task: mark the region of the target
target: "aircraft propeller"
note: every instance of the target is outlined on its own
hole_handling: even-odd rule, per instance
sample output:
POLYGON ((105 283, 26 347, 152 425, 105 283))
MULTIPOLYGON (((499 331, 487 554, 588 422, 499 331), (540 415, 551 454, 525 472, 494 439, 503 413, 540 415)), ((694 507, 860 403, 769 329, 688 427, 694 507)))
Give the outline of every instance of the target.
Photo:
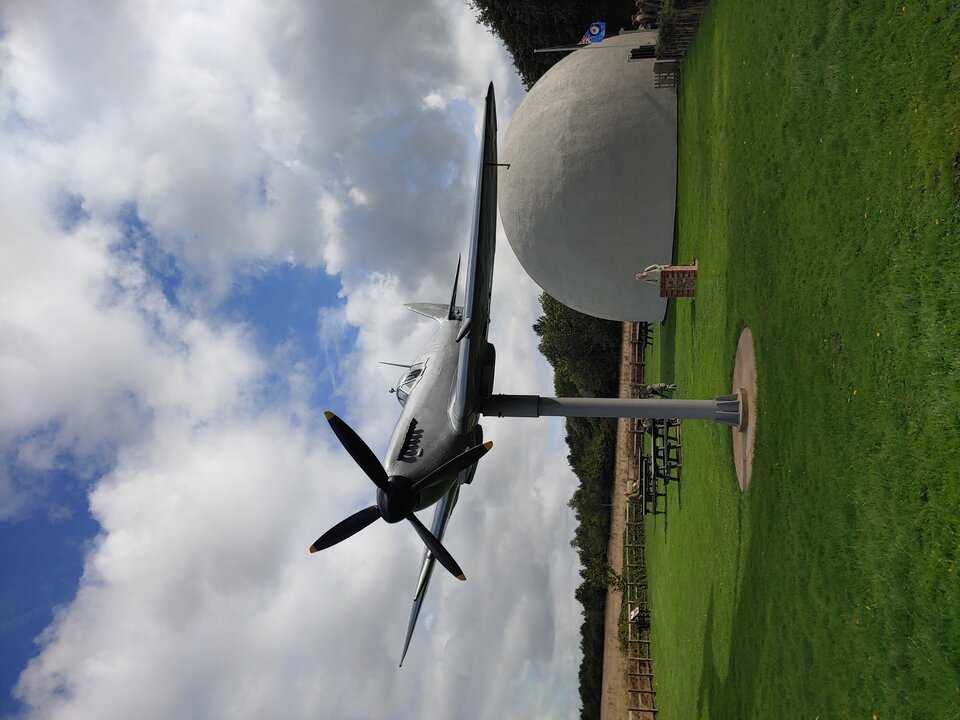
POLYGON ((310 548, 311 554, 326 549, 352 536, 380 518, 389 523, 395 523, 405 519, 410 522, 424 543, 437 560, 452 574, 460 580, 466 579, 460 567, 432 532, 423 525, 413 512, 417 505, 421 494, 477 462, 493 446, 491 441, 470 448, 437 468, 416 482, 402 475, 389 476, 379 461, 363 440, 342 420, 332 412, 326 411, 325 416, 342 445, 363 471, 378 488, 376 504, 363 509, 340 522, 321 536, 310 548))

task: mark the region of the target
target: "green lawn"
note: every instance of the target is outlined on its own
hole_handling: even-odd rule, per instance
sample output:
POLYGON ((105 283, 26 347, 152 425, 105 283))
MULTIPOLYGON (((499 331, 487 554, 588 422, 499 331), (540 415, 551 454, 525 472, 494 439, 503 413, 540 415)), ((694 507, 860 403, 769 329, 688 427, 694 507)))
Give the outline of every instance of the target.
POLYGON ((707 397, 728 392, 738 332, 746 325, 754 331, 758 363, 759 421, 752 487, 742 495, 735 484, 729 431, 705 423, 685 422, 682 508, 671 488, 668 530, 659 519, 646 527, 658 703, 663 718, 960 718, 960 339, 960 5, 955 1, 714 0, 684 63, 680 108, 678 260, 700 259, 697 298, 675 302, 654 346, 647 376, 677 382, 680 397, 707 397))

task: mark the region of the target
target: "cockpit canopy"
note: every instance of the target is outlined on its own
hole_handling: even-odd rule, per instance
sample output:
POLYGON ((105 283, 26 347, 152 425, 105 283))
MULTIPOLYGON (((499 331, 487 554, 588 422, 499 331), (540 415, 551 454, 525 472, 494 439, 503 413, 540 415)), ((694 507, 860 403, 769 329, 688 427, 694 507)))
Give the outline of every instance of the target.
POLYGON ((412 365, 400 380, 396 389, 396 396, 398 401, 401 405, 405 405, 410 393, 419 381, 423 374, 426 365, 426 361, 412 365))

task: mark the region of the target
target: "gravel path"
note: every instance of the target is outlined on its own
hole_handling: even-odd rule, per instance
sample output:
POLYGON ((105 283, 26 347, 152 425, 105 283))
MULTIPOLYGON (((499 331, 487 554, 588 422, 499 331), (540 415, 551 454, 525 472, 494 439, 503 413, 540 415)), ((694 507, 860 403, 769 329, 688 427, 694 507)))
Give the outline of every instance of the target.
MULTIPOLYGON (((628 695, 626 655, 619 649, 618 626, 621 604, 621 594, 612 590, 608 590, 606 606, 601 708, 600 720, 623 720, 627 717, 628 695)), ((624 492, 632 463, 632 449, 628 419, 619 419, 616 446, 615 482, 611 512, 611 527, 608 548, 608 558, 613 568, 618 572, 622 572, 626 501, 624 492)), ((621 362, 619 397, 630 398, 630 371, 632 334, 631 323, 623 323, 623 347, 621 362)))

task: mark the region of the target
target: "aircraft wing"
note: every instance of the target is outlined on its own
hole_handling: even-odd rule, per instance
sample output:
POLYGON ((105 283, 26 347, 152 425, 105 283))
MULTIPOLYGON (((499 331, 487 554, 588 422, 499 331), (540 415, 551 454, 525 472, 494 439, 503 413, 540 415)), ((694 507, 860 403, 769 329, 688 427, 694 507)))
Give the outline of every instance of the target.
MULTIPOLYGON (((407 652, 436 562, 435 558, 429 550, 425 550, 409 620, 407 632, 400 663, 400 667, 407 652)), ((468 471, 464 470, 458 480, 444 496, 437 503, 431 528, 431 532, 436 536, 438 540, 442 540, 450 516, 457 500, 461 482, 468 471)))
POLYGON ((460 431, 466 431, 477 421, 482 390, 483 363, 493 361, 486 356, 493 351, 487 341, 497 222, 497 127, 494 88, 491 82, 486 96, 480 156, 478 165, 475 208, 466 278, 466 295, 463 309, 461 333, 465 332, 459 344, 458 376, 451 411, 451 418, 460 431))

